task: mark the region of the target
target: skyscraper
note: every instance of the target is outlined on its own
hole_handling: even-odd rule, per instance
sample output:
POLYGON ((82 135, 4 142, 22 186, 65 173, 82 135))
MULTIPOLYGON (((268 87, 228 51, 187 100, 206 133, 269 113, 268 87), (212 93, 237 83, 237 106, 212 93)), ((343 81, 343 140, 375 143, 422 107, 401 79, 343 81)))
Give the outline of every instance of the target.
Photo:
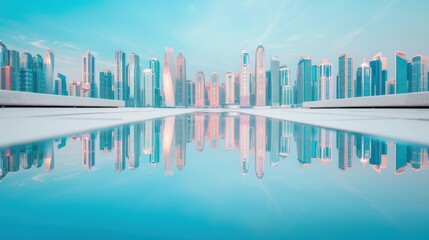
POLYGON ((177 57, 176 62, 175 83, 176 106, 186 106, 187 100, 187 95, 186 80, 187 82, 186 75, 186 60, 182 53, 183 52, 180 52, 177 57))
POLYGON ((205 77, 203 72, 202 71, 198 71, 195 77, 195 107, 204 107, 205 105, 205 77))
POLYGON ((12 83, 11 90, 13 90, 18 91, 20 83, 19 84, 20 74, 20 59, 19 52, 14 50, 9 50, 9 65, 12 67, 11 72, 12 70, 11 76, 12 74, 11 79, 12 83))
POLYGON ((46 83, 44 70, 43 59, 39 54, 38 54, 34 56, 33 61, 33 87, 34 92, 39 93, 46 93, 46 83))
POLYGON ((161 105, 162 98, 161 87, 160 68, 160 65, 158 59, 154 57, 150 61, 149 66, 153 73, 154 85, 154 100, 155 98, 154 106, 156 107, 160 107, 161 105))
POLYGON ((7 65, 3 67, 0 67, 0 89, 8 90, 12 90, 12 86, 13 68, 10 66, 7 65))
POLYGON ((187 90, 187 106, 194 106, 195 104, 195 85, 193 81, 191 80, 187 80, 187 86, 186 84, 187 90))
POLYGON ((248 51, 244 50, 241 55, 240 60, 241 60, 240 65, 240 95, 239 93, 240 101, 240 106, 245 107, 249 107, 250 105, 250 67, 249 56, 248 51))
POLYGON ((291 79, 290 73, 290 69, 286 65, 282 65, 279 69, 280 73, 280 87, 281 91, 280 100, 280 105, 283 106, 292 106, 294 103, 294 86, 291 79))
POLYGON ((175 49, 166 47, 165 50, 164 62, 163 69, 163 86, 164 98, 164 103, 166 107, 174 107, 175 105, 175 92, 173 79, 172 77, 174 73, 175 75, 174 56, 174 50, 175 49))
POLYGON ((54 54, 52 50, 51 49, 47 49, 49 50, 46 50, 44 60, 44 66, 46 85, 46 93, 51 94, 53 93, 53 85, 54 65, 54 54))
POLYGON ((274 106, 279 106, 280 104, 280 61, 278 57, 276 56, 272 56, 271 59, 270 63, 270 67, 271 93, 271 105, 274 106))
POLYGON ((100 98, 109 99, 114 99, 114 92, 113 79, 112 74, 110 70, 104 70, 100 72, 99 80, 100 84, 100 98))
POLYGON ((226 89, 225 94, 225 104, 227 105, 231 105, 235 103, 235 74, 229 71, 226 73, 225 80, 226 89))
POLYGON ((408 62, 406 58, 406 54, 403 52, 396 51, 395 54, 395 71, 396 91, 394 91, 398 94, 403 93, 407 93, 409 92, 408 85, 408 81, 412 80, 408 78, 408 62))
POLYGON ((151 107, 155 106, 155 97, 154 92, 155 94, 154 87, 154 75, 151 69, 146 69, 143 71, 144 87, 143 102, 145 107, 151 107))
POLYGON ((54 90, 53 94, 57 95, 61 95, 66 96, 68 95, 67 88, 66 76, 60 73, 57 73, 57 77, 54 82, 54 90))
POLYGON ((129 107, 142 107, 143 105, 142 100, 142 96, 143 87, 141 83, 139 58, 138 54, 130 53, 129 58, 129 62, 127 66, 127 75, 128 94, 126 104, 129 107))
POLYGON ((427 91, 429 90, 428 87, 428 57, 417 54, 412 58, 411 71, 411 88, 412 92, 416 92, 427 91))
POLYGON ((387 58, 381 56, 381 51, 374 56, 370 62, 372 84, 371 89, 371 94, 372 96, 381 95, 385 95, 385 89, 387 78, 387 58))
POLYGON ((28 92, 32 92, 34 91, 33 80, 33 59, 30 53, 26 52, 25 52, 21 55, 20 62, 20 67, 19 86, 19 90, 22 91, 28 92))
POLYGON ((209 89, 208 94, 209 104, 211 108, 215 108, 219 107, 219 75, 215 72, 213 72, 210 76, 210 80, 208 83, 208 87, 209 89))
POLYGON ((261 44, 257 47, 256 51, 255 62, 255 73, 256 87, 255 91, 256 95, 256 106, 265 106, 266 104, 266 75, 265 70, 266 72, 265 59, 265 52, 264 48, 261 44))
POLYGON ((298 105, 302 106, 303 102, 310 101, 312 100, 312 96, 311 75, 311 58, 308 56, 306 57, 302 56, 298 64, 297 81, 297 105, 298 105))
POLYGON ((320 99, 321 88, 320 79, 320 75, 318 71, 318 65, 315 64, 311 66, 311 100, 309 101, 319 101, 320 99))
POLYGON ((0 67, 3 67, 10 64, 8 64, 9 58, 8 54, 9 54, 7 47, 0 41, 0 67))
POLYGON ((338 76, 337 90, 338 95, 336 99, 349 98, 353 97, 354 92, 353 75, 353 59, 346 54, 344 54, 339 57, 339 69, 338 76))
POLYGON ((332 67, 331 63, 327 60, 325 58, 318 66, 318 77, 320 84, 320 92, 319 99, 322 100, 328 100, 333 99, 333 92, 334 94, 333 86, 332 71, 332 67))
POLYGON ((113 74, 114 80, 114 95, 115 95, 114 99, 127 101, 128 99, 128 84, 126 80, 126 57, 124 51, 123 53, 120 49, 115 52, 114 70, 113 74))
POLYGON ((95 68, 95 59, 93 55, 92 55, 90 51, 89 51, 83 55, 82 60, 82 73, 81 96, 88 97, 96 97, 96 92, 97 90, 95 84, 95 78, 94 74, 95 68))
POLYGON ((364 61, 357 70, 356 83, 356 90, 355 97, 371 96, 372 80, 371 68, 370 67, 366 62, 364 58, 364 61))

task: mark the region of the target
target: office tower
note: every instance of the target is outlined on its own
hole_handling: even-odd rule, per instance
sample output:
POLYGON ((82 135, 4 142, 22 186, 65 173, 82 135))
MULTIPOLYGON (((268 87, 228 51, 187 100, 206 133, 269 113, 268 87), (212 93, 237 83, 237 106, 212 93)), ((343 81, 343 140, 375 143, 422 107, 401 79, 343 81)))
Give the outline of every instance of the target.
POLYGON ((176 106, 186 106, 187 104, 187 91, 186 84, 187 80, 186 75, 186 60, 181 51, 177 56, 176 61, 175 84, 175 86, 176 106))
POLYGON ((411 81, 411 79, 408 79, 408 62, 406 58, 406 54, 403 52, 396 51, 395 54, 395 76, 396 88, 395 93, 399 94, 402 93, 407 93, 409 92, 408 85, 408 81, 411 81))
POLYGON ((20 67, 19 86, 19 90, 21 91, 30 92, 34 92, 33 79, 33 59, 30 53, 26 52, 25 52, 21 55, 20 62, 20 67))
POLYGON ((7 90, 12 90, 13 76, 13 68, 10 66, 7 65, 3 67, 0 67, 0 89, 7 90))
POLYGON ((127 101, 128 99, 128 84, 126 80, 126 56, 124 52, 123 53, 120 49, 115 52, 114 69, 113 75, 114 79, 114 99, 127 101))
POLYGON ((249 56, 248 51, 244 50, 241 55, 240 60, 240 84, 239 82, 240 87, 240 91, 239 95, 240 101, 240 106, 245 107, 249 107, 250 105, 250 67, 249 56))
POLYGON ((297 105, 302 106, 303 102, 310 101, 312 100, 312 94, 311 73, 311 58, 308 56, 306 57, 302 56, 298 64, 297 81, 297 105))
POLYGON ((366 63, 365 58, 363 62, 357 70, 356 83, 356 90, 355 97, 371 96, 372 80, 371 68, 370 67, 368 63, 366 63))
POLYGON ((278 57, 276 56, 272 56, 271 58, 270 65, 270 69, 271 95, 271 105, 274 106, 279 106, 280 104, 280 88, 281 86, 280 81, 281 76, 280 75, 280 61, 278 57))
POLYGON ((320 91, 319 100, 329 100, 334 98, 333 80, 332 77, 332 67, 331 63, 327 60, 325 58, 318 66, 318 76, 320 88, 320 91))
POLYGON ((82 134, 82 164, 89 172, 91 169, 95 164, 95 144, 96 134, 92 133, 93 134, 86 133, 88 134, 82 134))
POLYGON ((187 101, 186 105, 191 107, 195 105, 195 85, 193 81, 191 80, 187 80, 187 101))
POLYGON ((205 113, 195 113, 195 128, 194 132, 195 134, 194 145, 197 151, 202 152, 204 148, 205 144, 205 113))
POLYGON ((110 70, 104 70, 100 72, 99 80, 100 84, 100 98, 107 99, 114 99, 114 93, 113 78, 112 74, 110 70))
POLYGON ((145 107, 151 107, 155 106, 155 97, 154 92, 155 94, 154 87, 154 75, 151 69, 146 69, 143 71, 144 87, 143 102, 145 107))
POLYGON ((318 65, 312 65, 311 68, 311 101, 317 101, 321 100, 320 97, 321 88, 320 79, 320 75, 318 71, 318 65))
POLYGON ((395 94, 395 92, 396 82, 394 78, 389 79, 386 83, 386 94, 395 94))
POLYGON ((43 58, 38 54, 34 56, 33 61, 33 88, 34 92, 39 93, 46 93, 46 85, 44 69, 43 62, 43 58))
POLYGON ((20 59, 19 52, 14 50, 10 50, 8 51, 9 55, 9 65, 12 69, 10 70, 12 71, 11 76, 11 90, 18 91, 20 87, 19 78, 20 80, 20 59))
POLYGON ((353 59, 346 54, 344 54, 339 57, 338 61, 339 61, 338 79, 337 86, 337 99, 349 98, 353 97, 354 92, 353 75, 353 59))
POLYGON ((161 85, 160 68, 160 64, 157 58, 155 58, 155 57, 151 59, 149 63, 149 67, 152 71, 153 72, 154 86, 154 100, 155 98, 154 106, 156 107, 160 107, 161 105, 162 98, 161 85))
POLYGON ((256 94, 255 105, 258 106, 265 106, 266 104, 266 75, 265 56, 265 52, 264 48, 261 44, 257 47, 256 51, 255 62, 255 96, 256 94))
POLYGON ((280 97, 280 105, 283 106, 292 106, 294 103, 294 87, 291 78, 290 74, 290 70, 287 65, 283 65, 279 68, 280 74, 280 90, 281 88, 280 97))
POLYGON ((93 55, 92 55, 90 51, 89 51, 83 55, 82 60, 82 75, 81 92, 81 96, 88 97, 97 97, 97 91, 95 83, 95 59, 93 55))
POLYGON ((219 75, 215 72, 213 72, 210 76, 210 80, 208 83, 208 93, 209 105, 211 108, 215 108, 219 107, 219 75))
POLYGON ((205 105, 205 77, 203 72, 202 71, 198 71, 195 77, 195 107, 204 107, 205 105))
POLYGON ((141 88, 143 87, 141 83, 139 58, 138 54, 130 53, 129 58, 129 62, 127 65, 127 75, 126 73, 127 79, 127 86, 128 92, 126 104, 127 107, 141 107, 143 106, 141 97, 143 89, 141 88))
POLYGON ((111 129, 100 130, 99 139, 99 150, 103 152, 104 153, 110 153, 113 147, 113 129, 109 128, 111 129))
POLYGON ((235 74, 229 71, 226 73, 225 80, 225 104, 228 105, 233 105, 235 102, 235 74))
POLYGON ((163 86, 164 98, 164 103, 166 107, 174 107, 175 105, 175 88, 172 76, 175 74, 174 53, 174 49, 172 48, 167 48, 166 46, 165 51, 163 70, 163 86))
POLYGON ((68 90, 69 96, 82 96, 80 95, 81 91, 81 82, 71 82, 68 87, 68 90))
POLYGON ((250 136, 249 138, 250 130, 250 116, 248 115, 240 115, 240 124, 239 140, 240 162, 240 172, 244 175, 248 172, 249 168, 250 160, 250 136))
POLYGON ((265 159, 266 153, 266 139, 267 135, 266 128, 266 121, 265 117, 257 116, 256 117, 256 123, 255 128, 256 126, 255 145, 256 143, 255 150, 255 172, 257 177, 259 178, 263 178, 264 174, 265 159))
POLYGON ((46 93, 51 94, 53 93, 53 86, 54 66, 54 54, 52 50, 51 49, 47 49, 49 50, 46 50, 44 58, 44 66, 46 85, 46 93))
POLYGON ((370 62, 372 84, 371 89, 372 93, 371 94, 372 96, 381 95, 385 95, 385 84, 387 80, 387 58, 381 56, 381 51, 374 56, 370 62))
POLYGON ((428 91, 428 61, 428 57, 417 54, 412 58, 411 71, 411 92, 415 92, 428 91))
POLYGON ((9 65, 9 53, 7 48, 0 40, 0 67, 5 67, 3 66, 9 65))
POLYGON ((54 82, 54 89, 53 94, 57 95, 61 95, 66 96, 68 95, 67 87, 66 76, 60 73, 57 73, 57 77, 54 82))
POLYGON ((255 72, 254 70, 250 70, 249 73, 249 78, 250 86, 249 90, 250 96, 250 106, 254 106, 256 102, 255 100, 256 100, 255 90, 256 86, 255 76, 255 72))

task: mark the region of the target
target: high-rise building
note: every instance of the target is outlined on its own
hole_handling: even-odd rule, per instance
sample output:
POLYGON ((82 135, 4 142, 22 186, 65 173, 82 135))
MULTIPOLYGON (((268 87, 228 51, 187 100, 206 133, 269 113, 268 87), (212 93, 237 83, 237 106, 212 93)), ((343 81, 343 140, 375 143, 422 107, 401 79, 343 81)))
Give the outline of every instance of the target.
POLYGON ((82 96, 80 95, 81 93, 81 82, 71 82, 68 87, 68 90, 69 96, 82 96))
POLYGON ((129 58, 129 62, 127 65, 127 76, 128 94, 126 104, 129 107, 142 107, 143 105, 142 97, 143 87, 141 83, 139 58, 138 54, 130 53, 129 58))
POLYGON ((356 90, 355 97, 371 96, 372 80, 371 68, 370 67, 368 63, 367 64, 364 58, 364 61, 357 70, 356 83, 356 90))
POLYGON ((110 70, 104 70, 100 72, 99 80, 100 84, 100 98, 107 99, 114 99, 114 93, 113 78, 112 74, 110 70))
POLYGON ((114 99, 127 101, 128 99, 128 84, 126 80, 126 56, 124 52, 123 53, 120 49, 115 52, 114 70, 113 74, 114 80, 114 99))
POLYGON ((66 96, 68 95, 67 87, 66 76, 60 73, 57 73, 57 77, 54 82, 54 89, 53 94, 57 95, 61 95, 66 96))
POLYGON ((387 58, 381 56, 381 51, 374 56, 370 62, 371 74, 372 83, 371 90, 371 94, 372 96, 381 95, 385 95, 385 89, 387 78, 387 58))
POLYGON ((265 56, 265 52, 264 48, 261 44, 257 47, 256 51, 255 62, 255 83, 256 87, 255 88, 256 100, 255 105, 258 106, 265 106, 266 104, 266 73, 265 56))
POLYGON ((204 107, 205 105, 205 76, 203 72, 202 71, 198 71, 195 77, 195 107, 204 107))
POLYGON ((395 94, 395 89, 396 83, 394 78, 389 79, 386 83, 386 94, 395 94))
POLYGON ((46 93, 46 83, 44 69, 43 60, 42 56, 38 54, 34 56, 33 61, 33 87, 34 92, 39 93, 46 93))
POLYGON ((319 99, 322 100, 329 100, 334 98, 333 80, 332 77, 332 66, 331 64, 328 60, 324 59, 318 66, 318 77, 320 84, 320 92, 319 99))
POLYGON ((226 73, 225 80, 225 104, 227 105, 231 105, 235 103, 235 74, 229 71, 226 73))
POLYGON ((278 57, 276 56, 272 56, 271 59, 270 63, 270 67, 271 93, 271 105, 274 106, 279 106, 280 104, 280 94, 281 88, 280 80, 281 82, 280 69, 280 61, 278 57))
POLYGON ((240 84, 239 82, 240 88, 240 95, 239 93, 240 101, 240 106, 245 107, 249 107, 250 105, 250 61, 248 51, 244 50, 241 55, 240 60, 240 84))
POLYGON ((311 75, 311 58, 308 56, 306 57, 302 56, 298 64, 297 81, 297 85, 296 83, 297 89, 297 105, 302 106, 303 102, 310 101, 312 100, 312 96, 311 75))
POLYGON ((47 49, 49 50, 46 50, 44 60, 44 66, 46 85, 46 93, 51 94, 53 93, 53 86, 54 66, 54 54, 52 50, 51 49, 47 49))
POLYGON ((193 81, 189 80, 187 80, 187 86, 186 84, 187 90, 187 106, 194 106, 195 104, 195 85, 193 81))
POLYGON ((402 93, 407 93, 409 92, 408 85, 408 81, 411 81, 411 79, 408 79, 408 62, 406 58, 406 54, 403 52, 396 51, 395 54, 395 76, 396 88, 395 93, 399 94, 402 93))
POLYGON ((81 96, 88 97, 97 97, 97 89, 95 83, 95 59, 93 55, 92 55, 90 51, 89 51, 83 55, 82 60, 82 71, 81 96))
POLYGON ((321 91, 320 86, 321 88, 320 79, 320 75, 318 71, 318 64, 317 66, 316 64, 311 66, 311 100, 309 101, 319 101, 320 99, 320 93, 321 91))
POLYGON ((294 85, 292 82, 290 74, 290 70, 287 65, 283 65, 279 68, 280 74, 280 84, 281 88, 280 101, 280 105, 283 106, 292 106, 294 103, 294 85))
POLYGON ((33 59, 30 53, 26 52, 25 52, 21 55, 20 61, 20 65, 19 86, 19 90, 22 91, 28 92, 32 92, 34 91, 33 80, 33 59))
POLYGON ((154 87, 154 75, 151 69, 146 69, 143 71, 144 87, 143 101, 144 105, 142 106, 151 107, 155 106, 155 97, 154 92, 155 94, 154 87))
POLYGON ((339 57, 339 70, 338 74, 337 91, 337 99, 348 98, 354 97, 353 96, 354 92, 353 75, 353 59, 346 54, 344 54, 339 57))
POLYGON ((175 84, 175 92, 176 100, 175 98, 176 104, 176 106, 186 106, 187 104, 187 95, 186 80, 187 82, 186 75, 186 60, 181 51, 177 56, 176 61, 175 84))
POLYGON ((20 77, 20 59, 19 52, 14 50, 9 50, 9 66, 11 66, 12 67, 11 72, 12 70, 11 79, 12 83, 11 90, 15 90, 16 91, 20 90, 20 85, 19 81, 20 77))
POLYGON ((415 92, 428 91, 428 61, 428 57, 417 54, 412 58, 411 71, 411 92, 415 92))
POLYGON ((160 64, 157 58, 156 59, 155 57, 150 60, 149 66, 153 73, 154 85, 154 100, 155 98, 154 106, 156 107, 160 107, 161 105, 162 98, 161 85, 160 68, 160 64))
POLYGON ((219 107, 219 75, 215 72, 213 72, 210 76, 210 80, 208 83, 208 93, 209 105, 211 108, 215 108, 219 107))
POLYGON ((0 67, 0 89, 7 90, 12 90, 13 69, 11 66, 10 66, 7 65, 3 67, 0 67))
POLYGON ((175 88, 172 75, 175 74, 174 52, 174 48, 167 48, 166 46, 165 51, 163 70, 163 85, 164 99, 164 103, 166 107, 174 107, 175 105, 175 88))
POLYGON ((7 48, 0 40, 0 67, 5 67, 3 66, 9 65, 9 53, 7 48))

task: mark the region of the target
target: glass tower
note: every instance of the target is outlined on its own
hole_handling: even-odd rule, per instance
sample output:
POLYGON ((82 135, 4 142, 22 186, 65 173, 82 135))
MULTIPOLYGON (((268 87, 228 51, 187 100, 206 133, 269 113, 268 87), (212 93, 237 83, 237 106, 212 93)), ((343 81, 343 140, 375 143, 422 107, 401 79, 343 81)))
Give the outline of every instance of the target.
POLYGON ((396 89, 396 93, 407 93, 408 91, 408 82, 406 81, 409 81, 408 76, 408 62, 406 58, 406 54, 402 52, 396 51, 395 54, 395 73, 396 89))
POLYGON ((271 105, 274 106, 279 106, 280 104, 280 61, 278 57, 276 56, 272 56, 271 59, 270 64, 270 68, 271 92, 271 105))
POLYGON ((265 51, 263 46, 259 45, 256 50, 255 65, 256 91, 255 90, 256 96, 256 101, 255 105, 258 106, 265 106, 266 104, 266 77, 265 68, 266 70, 265 61, 265 51))
POLYGON ((244 50, 241 55, 240 60, 241 60, 240 65, 240 95, 239 93, 240 101, 240 106, 245 107, 249 107, 250 105, 250 67, 249 56, 248 51, 244 50))
POLYGON ((122 100, 127 101, 128 99, 128 94, 127 96, 128 90, 128 85, 126 81, 126 57, 124 51, 123 53, 120 49, 115 52, 114 71, 113 73, 114 77, 114 91, 115 99, 118 100, 122 100))
POLYGON ((157 58, 156 59, 155 57, 150 60, 149 66, 153 73, 154 85, 154 96, 155 100, 154 105, 156 107, 160 107, 162 98, 160 74, 160 64, 157 58))
POLYGON ((165 52, 163 70, 163 85, 164 99, 164 103, 166 107, 174 107, 175 105, 175 88, 172 77, 175 72, 174 53, 174 49, 172 48, 165 48, 165 52))
POLYGON ((46 85, 46 93, 51 94, 53 93, 53 85, 54 65, 54 54, 52 50, 50 49, 49 49, 45 51, 44 66, 46 85))
POLYGON ((298 64, 297 81, 297 104, 301 106, 302 106, 303 102, 310 101, 312 101, 311 70, 312 65, 311 63, 311 59, 308 55, 307 57, 301 57, 301 58, 298 64))
POLYGON ((186 60, 181 51, 177 56, 176 61, 176 68, 175 77, 176 81, 175 84, 176 106, 186 106, 187 101, 186 72, 186 60))

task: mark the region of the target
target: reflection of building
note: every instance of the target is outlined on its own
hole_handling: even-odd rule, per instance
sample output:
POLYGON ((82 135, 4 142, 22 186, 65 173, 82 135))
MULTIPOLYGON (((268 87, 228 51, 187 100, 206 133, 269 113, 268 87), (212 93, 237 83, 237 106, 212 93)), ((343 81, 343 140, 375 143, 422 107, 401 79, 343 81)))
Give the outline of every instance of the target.
POLYGON ((215 150, 218 148, 219 144, 219 136, 220 132, 219 127, 219 113, 211 113, 209 114, 208 133, 208 142, 211 149, 215 150))
POLYGON ((357 135, 355 135, 356 147, 356 153, 357 157, 364 166, 369 161, 371 154, 371 142, 369 138, 370 137, 363 136, 359 134, 357 135))
POLYGON ((139 167, 139 163, 142 150, 141 149, 142 145, 141 140, 141 124, 134 124, 131 128, 128 147, 129 165, 129 169, 133 170, 139 167))
POLYGON ((234 121, 235 121, 233 117, 226 117, 224 118, 225 122, 225 150, 227 151, 231 151, 235 149, 235 131, 234 126, 235 128, 234 121))
POLYGON ((270 152, 270 163, 271 167, 277 166, 279 164, 280 148, 280 124, 279 120, 275 119, 272 119, 271 122, 271 127, 270 152))
POLYGON ((256 117, 256 133, 255 138, 256 136, 255 161, 255 168, 256 176, 261 179, 264 175, 265 158, 266 136, 266 121, 265 117, 257 116, 256 117))
POLYGON ((247 173, 249 169, 250 155, 250 140, 249 136, 250 132, 250 115, 246 115, 242 114, 244 115, 240 115, 240 133, 239 142, 240 148, 239 146, 240 154, 240 170, 242 174, 246 174, 247 173))
POLYGON ((95 165, 95 144, 96 134, 92 133, 90 134, 82 134, 82 163, 88 171, 95 165))
POLYGON ((370 158, 369 162, 373 169, 378 172, 380 173, 382 168, 386 168, 387 154, 387 146, 385 142, 380 140, 374 139, 370 139, 371 145, 371 149, 370 158))
POLYGON ((195 116, 195 139, 194 144, 196 149, 201 152, 202 150, 203 152, 205 141, 204 139, 205 135, 205 128, 204 124, 205 115, 202 113, 196 113, 195 116))
POLYGON ((165 168, 165 176, 169 176, 173 175, 174 171, 174 151, 172 151, 172 146, 174 146, 174 136, 175 120, 175 116, 172 116, 165 118, 163 125, 162 133, 162 145, 163 157, 165 168))
POLYGON ((296 136, 297 152, 298 160, 301 165, 302 166, 306 167, 311 165, 311 142, 312 128, 314 128, 309 126, 298 124, 295 125, 296 136))
POLYGON ((352 134, 348 133, 341 132, 337 132, 337 136, 338 156, 338 168, 341 169, 345 171, 349 168, 353 167, 353 163, 354 151, 353 149, 354 145, 354 138, 352 134))
POLYGON ((126 159, 127 141, 128 137, 129 127, 125 126, 123 126, 115 128, 114 135, 114 159, 115 171, 120 172, 124 170, 125 169, 126 159))
POLYGON ((325 129, 321 129, 320 132, 320 160, 322 164, 327 164, 332 158, 332 131, 325 129))
POLYGON ((290 154, 291 148, 290 150, 290 145, 292 140, 293 134, 293 122, 283 121, 281 123, 281 127, 280 146, 279 155, 282 157, 286 157, 290 154))
POLYGON ((176 166, 179 171, 182 171, 185 165, 186 161, 186 125, 187 121, 186 116, 182 115, 178 115, 180 116, 176 116, 175 123, 175 141, 176 139, 175 148, 175 152, 176 166))
POLYGON ((113 146, 113 129, 107 129, 105 130, 101 130, 100 132, 100 136, 99 143, 100 147, 99 150, 105 153, 107 153, 111 151, 113 146))
POLYGON ((46 171, 49 171, 54 169, 54 149, 53 142, 51 139, 50 141, 46 141, 44 144, 43 155, 44 159, 44 163, 46 171))

